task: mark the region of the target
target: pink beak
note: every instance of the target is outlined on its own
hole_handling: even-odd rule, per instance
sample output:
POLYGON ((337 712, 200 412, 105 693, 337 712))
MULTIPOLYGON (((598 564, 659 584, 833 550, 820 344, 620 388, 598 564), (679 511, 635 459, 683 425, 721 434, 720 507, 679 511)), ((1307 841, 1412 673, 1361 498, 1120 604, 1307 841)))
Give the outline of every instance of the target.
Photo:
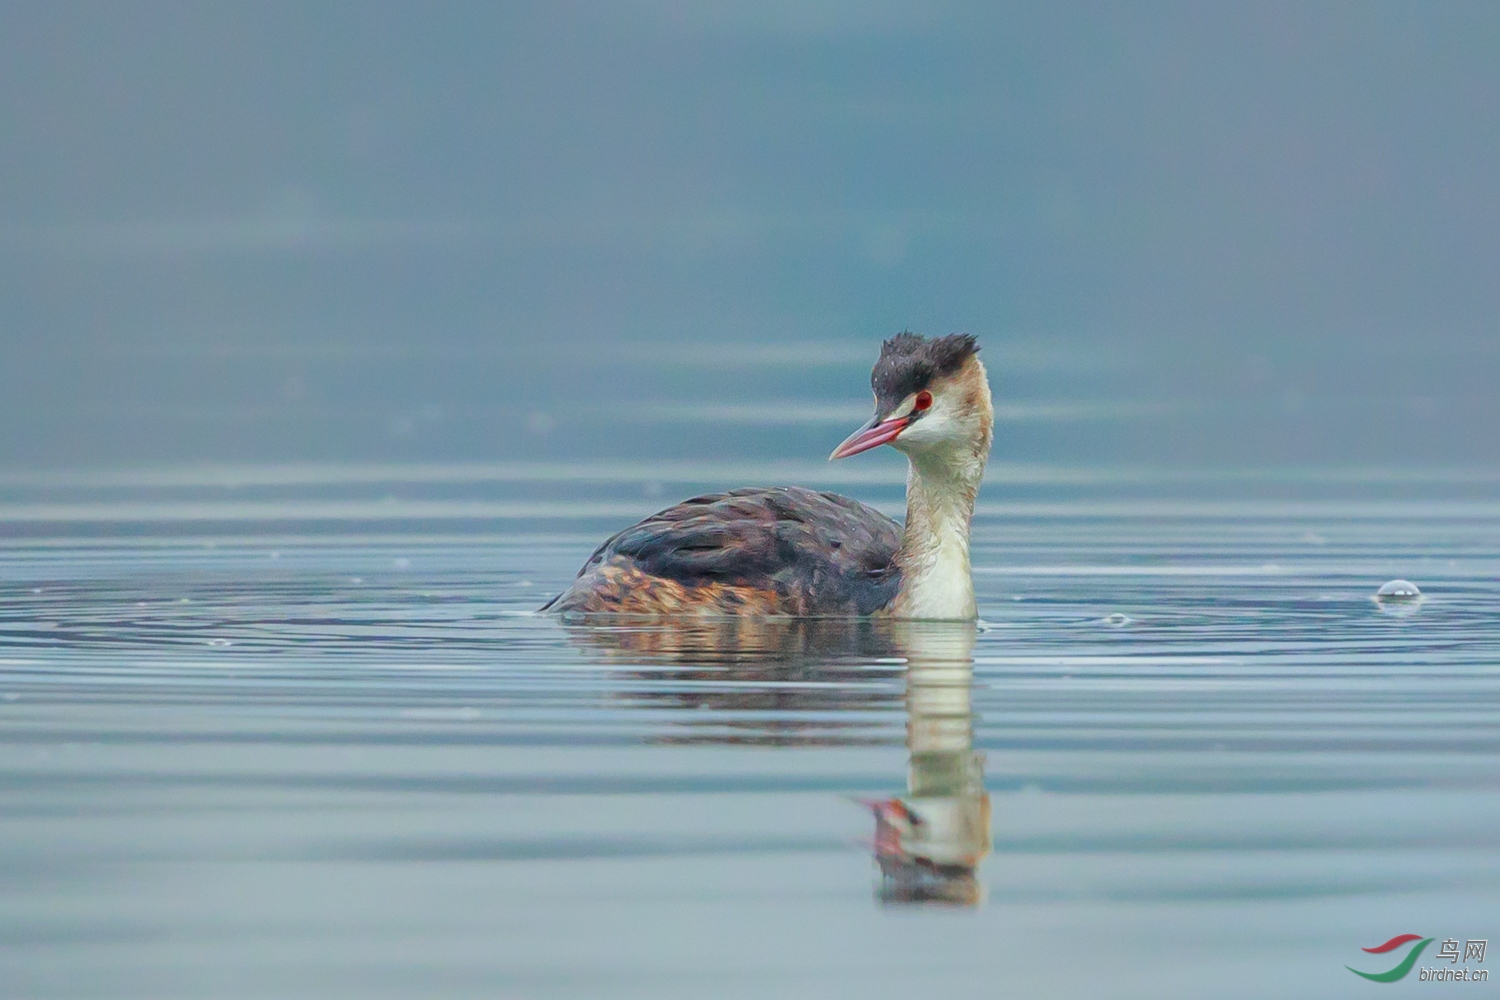
POLYGON ((869 450, 894 440, 908 425, 911 419, 909 415, 880 421, 875 418, 852 434, 835 449, 830 456, 830 460, 840 459, 869 450))

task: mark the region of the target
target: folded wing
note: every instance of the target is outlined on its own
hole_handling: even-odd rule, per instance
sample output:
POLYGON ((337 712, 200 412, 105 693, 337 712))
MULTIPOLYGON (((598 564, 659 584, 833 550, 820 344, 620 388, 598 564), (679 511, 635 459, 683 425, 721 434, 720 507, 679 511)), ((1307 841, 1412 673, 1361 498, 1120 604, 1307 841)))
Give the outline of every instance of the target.
POLYGON ((689 613, 828 615, 867 615, 882 609, 895 595, 900 575, 892 560, 901 541, 898 523, 850 498, 795 487, 743 489, 697 497, 660 512, 610 537, 590 558, 571 587, 542 610, 640 614, 689 613))

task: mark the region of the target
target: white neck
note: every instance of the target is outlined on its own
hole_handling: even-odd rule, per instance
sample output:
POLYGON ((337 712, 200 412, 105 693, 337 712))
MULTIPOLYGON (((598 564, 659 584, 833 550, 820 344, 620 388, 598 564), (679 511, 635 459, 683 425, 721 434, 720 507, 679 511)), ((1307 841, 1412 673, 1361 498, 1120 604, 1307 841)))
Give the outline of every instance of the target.
POLYGON ((908 508, 901 546, 896 558, 902 574, 899 593, 891 605, 891 615, 904 618, 973 620, 977 615, 969 553, 970 524, 988 450, 986 439, 982 451, 959 446, 941 453, 910 455, 907 495, 908 508))

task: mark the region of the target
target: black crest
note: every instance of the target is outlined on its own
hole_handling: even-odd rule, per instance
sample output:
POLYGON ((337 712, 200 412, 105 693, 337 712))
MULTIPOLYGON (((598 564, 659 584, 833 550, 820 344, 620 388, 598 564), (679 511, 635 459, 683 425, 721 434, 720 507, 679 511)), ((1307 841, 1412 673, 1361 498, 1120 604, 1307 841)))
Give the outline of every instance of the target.
POLYGON ((954 375, 979 349, 974 337, 968 334, 956 334, 930 339, 906 331, 899 334, 883 343, 880 356, 872 372, 871 383, 876 396, 878 412, 885 415, 908 396, 929 386, 934 378, 954 375))

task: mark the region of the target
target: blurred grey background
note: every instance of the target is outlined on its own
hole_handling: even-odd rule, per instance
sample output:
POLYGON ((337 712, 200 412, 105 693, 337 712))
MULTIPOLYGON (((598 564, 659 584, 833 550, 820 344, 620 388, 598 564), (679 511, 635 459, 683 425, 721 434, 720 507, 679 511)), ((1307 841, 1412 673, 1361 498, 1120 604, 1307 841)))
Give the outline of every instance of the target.
POLYGON ((216 462, 479 460, 731 454, 821 457, 860 417, 877 340, 901 329, 978 334, 1002 404, 997 457, 1030 462, 1277 466, 1302 464, 1481 465, 1499 459, 1500 7, 1492 3, 1026 4, 798 0, 606 3, 46 3, 0 6, 0 466, 13 469, 216 462))

